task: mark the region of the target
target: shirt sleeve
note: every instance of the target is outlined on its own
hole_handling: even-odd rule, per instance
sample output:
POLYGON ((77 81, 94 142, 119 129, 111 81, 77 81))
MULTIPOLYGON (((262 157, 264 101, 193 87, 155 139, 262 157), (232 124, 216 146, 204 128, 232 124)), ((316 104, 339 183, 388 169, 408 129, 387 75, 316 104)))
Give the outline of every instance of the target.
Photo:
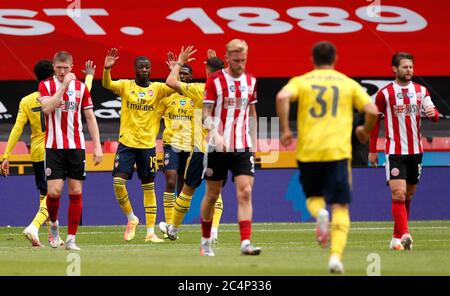
POLYGON ((44 81, 41 81, 39 85, 38 90, 40 94, 40 97, 37 99, 40 101, 46 98, 51 97, 51 95, 48 90, 44 83, 44 81))
POLYGON ((251 78, 254 79, 253 87, 251 95, 249 99, 249 104, 253 104, 257 103, 257 83, 256 78, 251 78))
POLYGON ((195 100, 195 101, 202 100, 203 100, 203 96, 204 88, 205 87, 200 84, 196 83, 188 83, 180 82, 181 89, 181 93, 185 96, 195 100))
POLYGON ((84 82, 89 91, 92 89, 93 77, 93 75, 89 75, 91 74, 87 75, 86 74, 85 81, 86 82, 84 82))
POLYGON ((152 82, 153 88, 154 93, 155 91, 155 96, 158 101, 163 99, 163 98, 167 97, 176 92, 177 91, 169 87, 164 83, 154 82, 153 84, 152 82))
POLYGON ((354 83, 354 87, 353 106, 354 108, 361 112, 364 106, 368 104, 372 103, 372 99, 362 87, 363 86, 359 85, 355 80, 354 83))
POLYGON ((111 69, 105 69, 103 70, 102 83, 103 87, 112 91, 115 93, 120 95, 120 91, 122 87, 122 80, 114 81, 111 78, 111 73, 110 75, 111 69))
POLYGON ((291 93, 291 102, 294 102, 298 100, 300 91, 300 78, 298 77, 293 77, 295 78, 291 78, 288 82, 283 88, 285 90, 291 93))
POLYGON ((11 131, 5 151, 3 157, 5 159, 9 159, 10 156, 14 148, 21 136, 23 131, 24 126, 25 126, 28 121, 28 117, 24 109, 25 107, 23 101, 21 101, 19 105, 19 109, 15 124, 14 125, 11 131))
POLYGON ((425 92, 422 105, 422 109, 425 110, 427 108, 431 106, 431 107, 435 107, 434 104, 431 99, 430 95, 428 91, 429 90, 425 88, 425 92))
POLYGON ((84 110, 88 109, 93 108, 93 105, 91 97, 89 90, 87 86, 85 86, 82 99, 82 109, 84 110))
POLYGON ((203 101, 204 103, 215 104, 217 100, 217 95, 214 80, 212 77, 208 77, 205 87, 204 99, 203 101))

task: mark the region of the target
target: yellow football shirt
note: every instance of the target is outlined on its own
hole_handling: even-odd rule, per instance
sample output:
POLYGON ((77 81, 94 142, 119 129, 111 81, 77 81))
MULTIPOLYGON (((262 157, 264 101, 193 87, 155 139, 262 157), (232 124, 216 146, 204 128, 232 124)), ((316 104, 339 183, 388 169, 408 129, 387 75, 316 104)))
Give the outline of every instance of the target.
POLYGON ((192 134, 191 132, 193 147, 191 148, 197 147, 200 151, 204 153, 206 152, 207 144, 205 140, 208 134, 208 130, 203 128, 202 119, 202 114, 204 93, 205 83, 181 83, 181 88, 182 94, 192 99, 194 104, 193 116, 193 120, 191 124, 192 134))
POLYGON ((300 76, 292 78, 284 88, 293 94, 292 101, 298 101, 297 122, 297 160, 304 162, 321 162, 351 159, 351 140, 353 116, 353 108, 361 111, 364 105, 371 103, 371 99, 358 83, 345 75, 335 70, 321 70, 312 71, 300 76))
POLYGON ((170 145, 175 148, 185 151, 191 151, 192 143, 192 127, 194 108, 194 103, 193 99, 178 93, 175 93, 161 100, 157 107, 158 113, 163 115, 165 127, 163 134, 163 141, 164 145, 170 145))
POLYGON ((146 149, 155 147, 160 124, 160 116, 155 112, 157 106, 163 98, 167 97, 176 91, 166 86, 165 83, 153 82, 147 87, 142 87, 136 84, 134 80, 123 79, 115 81, 111 81, 110 70, 104 70, 102 83, 104 87, 112 91, 121 97, 121 114, 119 138, 118 141, 127 147, 146 149))
MULTIPOLYGON (((24 126, 30 121, 31 133, 30 153, 32 162, 37 162, 44 161, 45 149, 45 120, 42 112, 40 103, 37 101, 40 95, 39 92, 34 92, 21 99, 17 116, 16 121, 11 131, 3 157, 8 160, 12 151, 19 140, 22 134, 24 126)), ((91 89, 93 77, 92 75, 87 75, 85 79, 85 83, 89 90, 91 89)))

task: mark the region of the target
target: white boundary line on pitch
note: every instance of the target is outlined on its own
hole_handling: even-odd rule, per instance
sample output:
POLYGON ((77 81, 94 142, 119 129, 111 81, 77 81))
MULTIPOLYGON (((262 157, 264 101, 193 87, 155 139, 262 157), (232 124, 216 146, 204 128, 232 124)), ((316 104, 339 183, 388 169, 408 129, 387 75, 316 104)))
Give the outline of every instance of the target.
MULTIPOLYGON (((315 228, 303 228, 299 229, 254 229, 254 232, 310 232, 315 231, 315 228)), ((392 227, 352 227, 351 226, 350 231, 368 231, 387 230, 391 230, 392 227)), ((124 231, 95 231, 91 232, 87 231, 88 232, 79 231, 78 234, 81 235, 85 235, 108 234, 122 234, 124 231)), ((450 229, 450 226, 418 226, 416 227, 409 227, 409 229, 423 230, 442 229, 450 229)), ((219 228, 219 233, 227 233, 236 232, 237 230, 219 228)), ((179 233, 188 233, 197 232, 201 230, 181 229, 179 233)), ((0 236, 23 236, 23 233, 10 233, 8 234, 0 234, 0 236)))

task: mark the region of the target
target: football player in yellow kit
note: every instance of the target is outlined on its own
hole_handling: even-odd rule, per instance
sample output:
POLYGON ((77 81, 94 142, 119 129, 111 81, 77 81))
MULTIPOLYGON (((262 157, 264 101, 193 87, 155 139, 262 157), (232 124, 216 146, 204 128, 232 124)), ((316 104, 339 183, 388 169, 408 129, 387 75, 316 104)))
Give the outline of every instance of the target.
MULTIPOLYGON (((191 106, 190 114, 191 118, 189 130, 191 139, 191 149, 185 166, 184 175, 184 183, 181 191, 176 198, 172 219, 170 222, 166 221, 159 224, 160 230, 172 240, 178 239, 178 232, 183 219, 190 207, 191 201, 197 187, 201 186, 203 169, 203 157, 206 150, 206 144, 205 139, 207 132, 202 127, 201 116, 205 83, 189 83, 184 77, 188 69, 187 64, 193 58, 189 58, 197 51, 191 46, 185 48, 187 49, 182 48, 177 61, 175 63, 175 57, 169 52, 169 62, 171 65, 171 71, 166 81, 166 84, 177 91, 182 96, 188 98, 191 106)), ((206 63, 206 76, 224 68, 224 62, 217 58, 214 51, 208 49, 208 59, 206 63)), ((211 232, 214 241, 218 241, 218 227, 223 209, 222 197, 220 195, 214 207, 213 226, 211 232)))
POLYGON ((131 179, 136 164, 138 176, 141 181, 144 198, 144 204, 146 220, 147 234, 144 241, 157 243, 162 241, 154 232, 157 208, 154 186, 154 178, 157 170, 156 147, 156 137, 159 131, 160 118, 155 111, 157 106, 163 98, 170 96, 174 91, 163 83, 155 82, 150 82, 151 63, 147 56, 138 56, 134 61, 135 79, 131 80, 127 79, 111 80, 111 69, 119 58, 117 48, 110 49, 105 58, 102 85, 122 98, 120 128, 117 151, 113 171, 115 196, 122 210, 127 217, 128 221, 124 235, 124 239, 127 243, 134 238, 136 228, 140 221, 134 214, 128 195, 126 184, 127 180, 131 179))

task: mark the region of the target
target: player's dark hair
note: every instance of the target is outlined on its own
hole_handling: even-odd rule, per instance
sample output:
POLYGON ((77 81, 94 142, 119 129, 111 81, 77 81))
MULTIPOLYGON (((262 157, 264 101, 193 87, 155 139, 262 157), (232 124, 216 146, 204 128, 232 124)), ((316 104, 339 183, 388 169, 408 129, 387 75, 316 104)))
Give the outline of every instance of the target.
POLYGON ((326 41, 322 41, 317 43, 313 46, 312 51, 313 60, 314 64, 318 66, 327 65, 331 65, 334 63, 336 56, 336 48, 333 43, 326 41))
POLYGON ((150 59, 146 56, 140 56, 136 57, 136 58, 134 62, 135 66, 137 66, 137 63, 140 61, 148 61, 151 66, 151 62, 150 59))
POLYGON ((186 64, 183 64, 182 68, 184 68, 188 69, 188 70, 191 75, 193 72, 192 67, 188 64, 184 63, 186 64))
POLYGON ((211 72, 215 72, 224 68, 225 64, 224 66, 224 61, 217 57, 211 57, 213 58, 208 58, 206 65, 210 68, 211 72))
POLYGON ((393 55, 391 63, 392 66, 398 67, 400 63, 400 60, 404 59, 408 59, 414 62, 414 57, 412 54, 405 52, 398 52, 393 55))
POLYGON ((35 64, 34 69, 34 73, 38 81, 42 81, 54 75, 53 63, 49 60, 40 60, 35 64))
POLYGON ((68 62, 72 63, 73 62, 73 58, 71 54, 69 52, 65 51, 58 51, 60 52, 56 52, 53 59, 53 63, 58 62, 68 62))

